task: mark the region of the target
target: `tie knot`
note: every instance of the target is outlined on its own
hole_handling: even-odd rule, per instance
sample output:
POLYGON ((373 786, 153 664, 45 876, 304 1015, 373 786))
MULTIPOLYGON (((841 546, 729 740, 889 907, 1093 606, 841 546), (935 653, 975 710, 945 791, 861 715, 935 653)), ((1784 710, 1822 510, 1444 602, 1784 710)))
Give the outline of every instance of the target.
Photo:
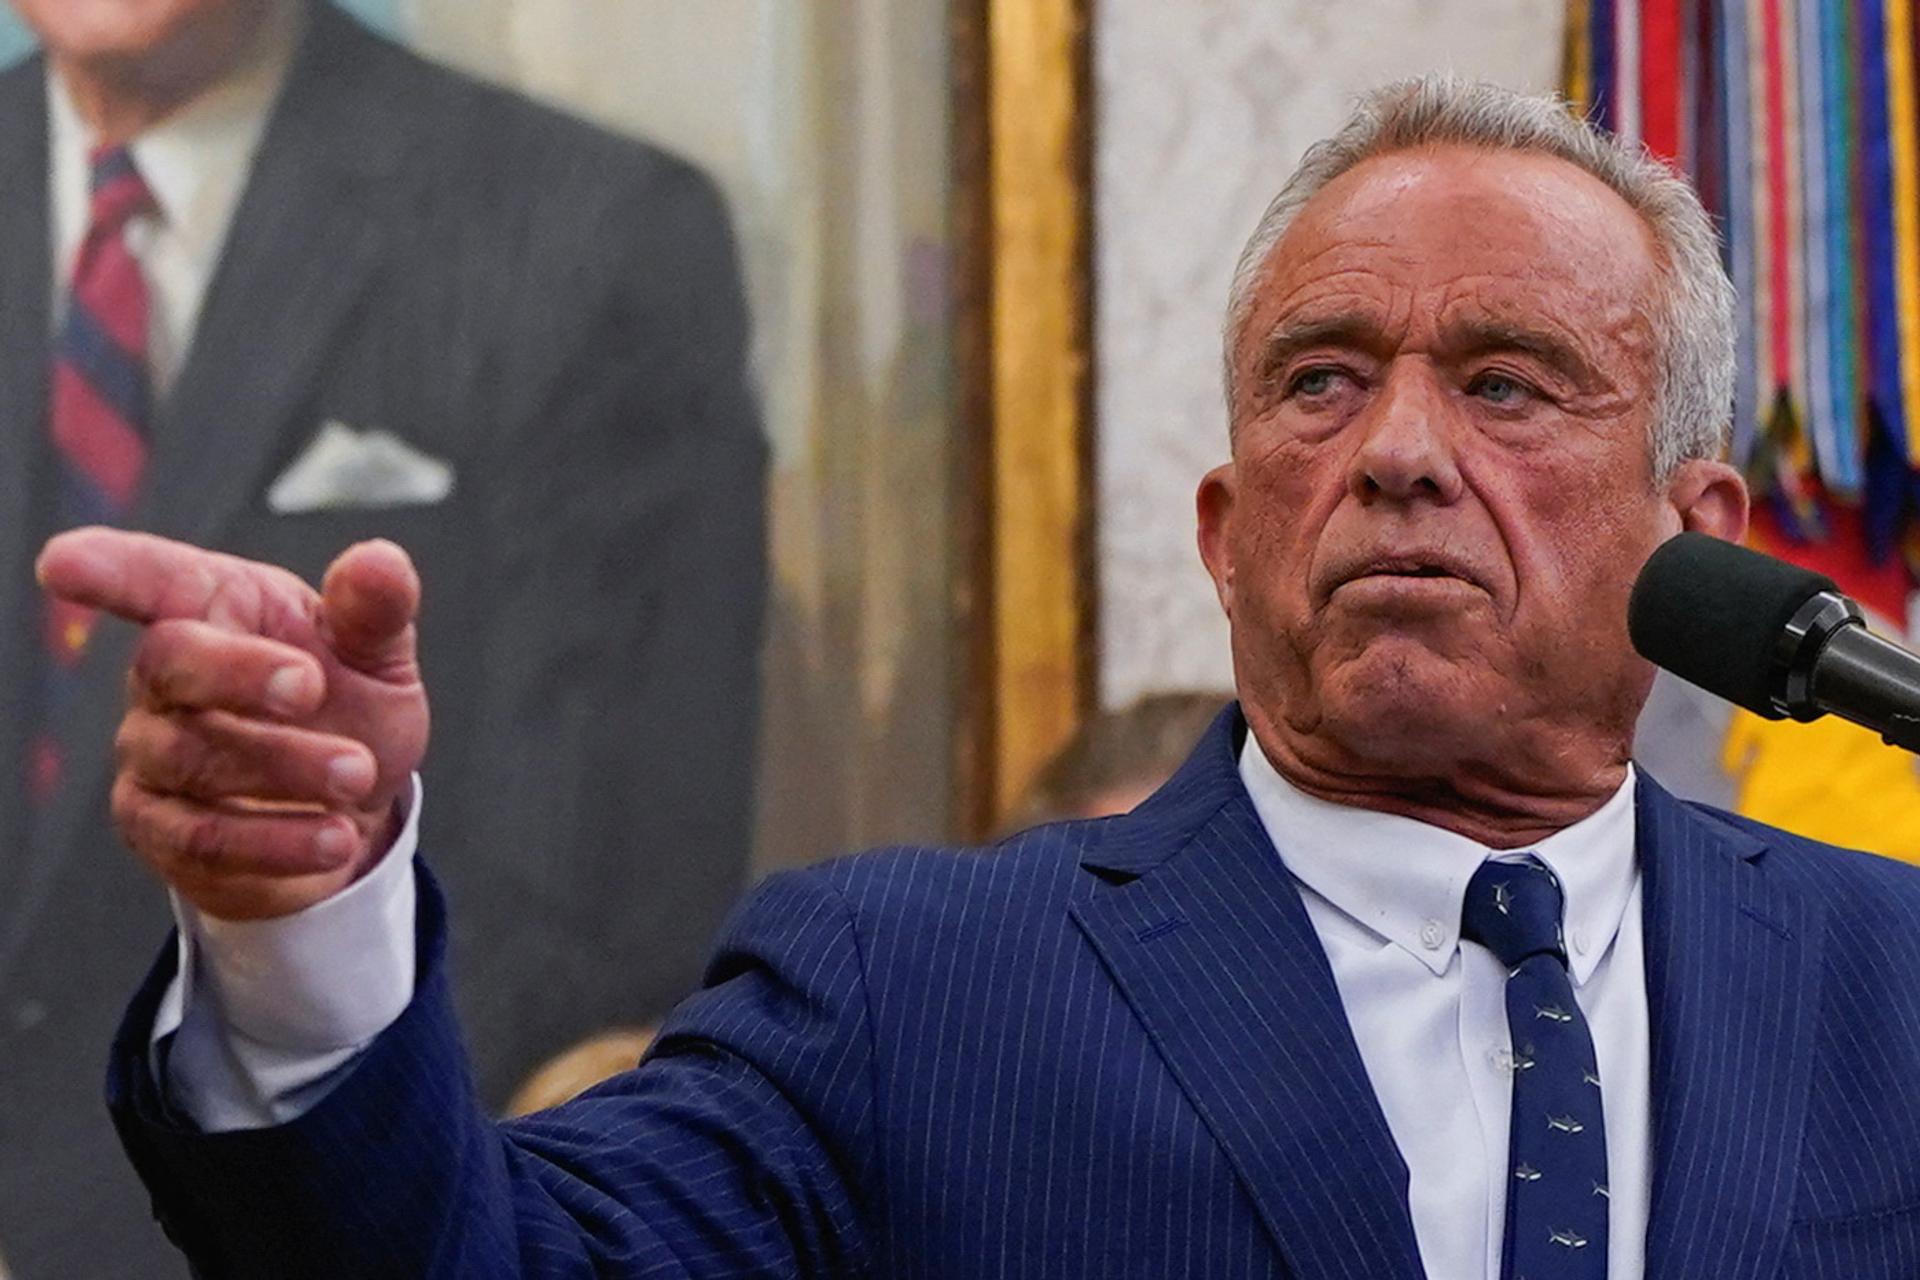
POLYGON ((1563 893, 1551 870, 1535 856, 1528 855, 1520 861, 1484 861, 1467 886, 1462 915, 1462 937, 1485 946, 1510 970, 1530 956, 1550 954, 1565 963, 1561 932, 1563 893))
POLYGON ((97 235, 118 232, 129 219, 155 208, 155 202, 151 192, 136 166, 130 148, 122 146, 96 148, 91 157, 91 231, 97 235))

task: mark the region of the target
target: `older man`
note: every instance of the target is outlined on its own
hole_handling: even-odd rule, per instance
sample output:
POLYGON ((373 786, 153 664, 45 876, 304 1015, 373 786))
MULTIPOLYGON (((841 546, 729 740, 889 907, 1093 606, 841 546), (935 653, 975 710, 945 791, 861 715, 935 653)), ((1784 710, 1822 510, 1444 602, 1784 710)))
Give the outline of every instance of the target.
POLYGON ((1238 272, 1228 334, 1233 459, 1200 486, 1200 547, 1231 620, 1239 696, 1174 780, 1129 816, 1039 829, 980 854, 898 850, 774 878, 736 916, 707 977, 639 1068, 559 1110, 495 1129, 466 1087, 442 962, 443 904, 414 859, 410 789, 427 715, 411 652, 415 576, 390 545, 348 551, 317 595, 285 573, 172 545, 93 532, 56 541, 41 565, 56 592, 148 623, 122 742, 115 811, 132 845, 186 903, 187 966, 168 952, 133 1006, 113 1059, 114 1108, 171 1233, 211 1276, 1285 1276, 1308 1280, 1911 1277, 1920 1271, 1920 892, 1913 872, 1675 801, 1628 762, 1630 731, 1652 675, 1623 633, 1628 586, 1651 549, 1682 528, 1738 537, 1747 496, 1719 454, 1728 401, 1730 300, 1706 219, 1684 184, 1542 101, 1434 79, 1385 89, 1303 164, 1257 232, 1238 272), (240 937, 265 961, 243 970, 227 954, 240 937))
POLYGON ((317 575, 342 545, 376 535, 404 538, 428 579, 426 661, 443 696, 426 831, 462 910, 454 945, 481 1096, 498 1105, 536 1064, 592 1031, 658 1016, 695 985, 713 931, 745 881, 763 576, 762 443, 746 372, 745 321, 724 210, 707 179, 680 161, 434 67, 369 32, 325 0, 13 0, 44 51, 0 76, 0 1099, 0 1243, 23 1280, 144 1280, 178 1270, 99 1108, 97 1052, 148 959, 166 908, 132 866, 102 865, 111 761, 102 750, 123 700, 126 637, 71 609, 43 615, 29 565, 52 530, 101 521, 187 539, 317 575))

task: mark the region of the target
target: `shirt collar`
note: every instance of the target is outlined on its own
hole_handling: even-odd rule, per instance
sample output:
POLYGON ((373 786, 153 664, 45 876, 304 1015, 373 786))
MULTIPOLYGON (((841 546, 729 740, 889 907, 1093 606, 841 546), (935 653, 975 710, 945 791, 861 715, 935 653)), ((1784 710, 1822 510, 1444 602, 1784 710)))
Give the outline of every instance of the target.
MULTIPOLYGON (((301 0, 274 0, 251 48, 222 79, 129 143, 136 166, 153 195, 161 218, 190 254, 210 264, 219 251, 274 104, 285 81, 307 21, 301 0)), ((93 139, 64 82, 48 61, 49 136, 55 161, 73 167, 83 176, 93 139)))
POLYGON ((1258 815, 1290 873, 1350 919, 1422 961, 1436 976, 1445 973, 1458 949, 1462 906, 1468 882, 1483 861, 1533 852, 1556 873, 1565 895, 1564 917, 1570 975, 1577 986, 1585 983, 1614 942, 1637 876, 1634 831, 1635 774, 1631 765, 1619 789, 1596 812, 1523 850, 1495 850, 1453 832, 1406 817, 1337 804, 1306 794, 1280 776, 1249 733, 1240 756, 1240 773, 1258 815))

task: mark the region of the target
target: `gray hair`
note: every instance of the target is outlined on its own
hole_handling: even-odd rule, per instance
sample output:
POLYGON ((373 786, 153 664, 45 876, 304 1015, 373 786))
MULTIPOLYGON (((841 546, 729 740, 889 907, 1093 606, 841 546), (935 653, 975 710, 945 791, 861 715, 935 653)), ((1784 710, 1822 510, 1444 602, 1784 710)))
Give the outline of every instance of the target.
POLYGON ((1572 113, 1563 100, 1550 95, 1532 96, 1447 75, 1430 75, 1385 85, 1361 97, 1348 121, 1333 135, 1313 145, 1264 214, 1235 266, 1226 329, 1226 384, 1230 413, 1236 396, 1234 354, 1252 306, 1254 287, 1271 252, 1303 207, 1331 181, 1371 157, 1440 144, 1541 153, 1564 159, 1604 183, 1645 219, 1662 253, 1664 285, 1653 320, 1657 362, 1651 451, 1655 480, 1663 482, 1684 459, 1719 457, 1726 448, 1734 380, 1734 292, 1721 262, 1717 234, 1690 185, 1642 148, 1629 146, 1572 113))

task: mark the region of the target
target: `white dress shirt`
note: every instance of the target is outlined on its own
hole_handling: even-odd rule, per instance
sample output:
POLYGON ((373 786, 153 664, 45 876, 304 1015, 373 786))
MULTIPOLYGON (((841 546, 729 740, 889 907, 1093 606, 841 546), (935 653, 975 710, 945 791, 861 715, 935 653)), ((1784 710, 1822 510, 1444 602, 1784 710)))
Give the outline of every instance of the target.
MULTIPOLYGON (((275 0, 249 50, 218 83, 129 143, 134 162, 154 198, 158 213, 130 220, 125 233, 128 249, 140 264, 150 298, 148 362, 156 398, 164 398, 183 365, 257 150, 300 37, 305 11, 293 0, 275 0)), ((48 64, 49 191, 54 329, 62 323, 71 275, 90 220, 90 154, 96 140, 75 107, 65 82, 48 64)))
POLYGON ((1632 774, 1596 813, 1524 850, 1498 851, 1417 820, 1329 803, 1303 793, 1280 776, 1249 735, 1239 769, 1262 823, 1298 886, 1328 959, 1369 1079, 1408 1170, 1411 1215, 1426 1274, 1434 1280, 1499 1280, 1506 1202, 1511 1089, 1510 1041, 1504 999, 1507 972, 1487 949, 1459 938, 1464 890, 1483 861, 1532 851, 1555 872, 1565 892, 1564 925, 1575 996, 1590 1025, 1602 1080, 1609 1185, 1609 1280, 1642 1280, 1650 1183, 1649 1039, 1632 774))
MULTIPOLYGON (((1504 1222, 1511 1074, 1503 969, 1489 951, 1458 939, 1466 883, 1484 859, 1509 855, 1415 820, 1332 804, 1306 795, 1283 780, 1249 738, 1239 766, 1256 811, 1293 876, 1326 953, 1373 1089, 1408 1169, 1411 1216, 1426 1272, 1434 1280, 1499 1280, 1504 1222)), ((207 920, 176 899, 182 963, 153 1032, 156 1041, 178 1028, 165 1071, 170 1095, 207 1131, 262 1127, 297 1117, 344 1075, 340 1068, 406 1009, 415 977, 413 874, 421 795, 418 786, 404 833, 380 866, 345 892, 294 916, 242 926, 207 920)), ((1594 1040, 1601 1075, 1609 1165, 1609 1280, 1642 1280, 1650 1182, 1649 1044, 1638 869, 1634 845, 1634 777, 1631 770, 1617 793, 1593 815, 1531 846, 1563 884, 1571 977, 1594 1040)))

